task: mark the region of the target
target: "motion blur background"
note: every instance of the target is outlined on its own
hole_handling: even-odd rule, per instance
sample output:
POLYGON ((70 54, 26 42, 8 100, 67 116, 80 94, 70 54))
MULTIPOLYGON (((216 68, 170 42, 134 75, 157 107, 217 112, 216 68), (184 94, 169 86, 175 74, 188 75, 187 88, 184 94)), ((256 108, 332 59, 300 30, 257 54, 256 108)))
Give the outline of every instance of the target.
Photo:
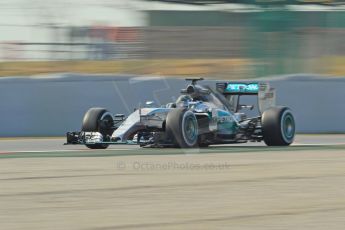
POLYGON ((246 78, 280 74, 303 73, 312 73, 345 76, 345 11, 344 1, 334 0, 218 0, 211 1, 199 0, 97 0, 2 0, 0 4, 0 26, 1 58, 0 75, 23 75, 50 72, 122 73, 168 75, 196 75, 205 74, 223 78, 246 78))
POLYGON ((79 129, 81 119, 85 111, 91 106, 104 106, 116 113, 130 113, 137 104, 153 97, 158 104, 169 102, 184 82, 162 80, 157 84, 149 81, 141 85, 130 79, 145 76, 180 77, 201 76, 211 79, 242 79, 269 80, 278 91, 278 104, 288 105, 295 111, 299 132, 345 132, 343 99, 345 95, 345 1, 333 0, 164 0, 0 0, 0 77, 0 101, 1 123, 0 136, 63 135, 66 130, 79 129), (166 91, 158 100, 154 89, 166 91), (66 114, 63 118, 56 114, 66 114))

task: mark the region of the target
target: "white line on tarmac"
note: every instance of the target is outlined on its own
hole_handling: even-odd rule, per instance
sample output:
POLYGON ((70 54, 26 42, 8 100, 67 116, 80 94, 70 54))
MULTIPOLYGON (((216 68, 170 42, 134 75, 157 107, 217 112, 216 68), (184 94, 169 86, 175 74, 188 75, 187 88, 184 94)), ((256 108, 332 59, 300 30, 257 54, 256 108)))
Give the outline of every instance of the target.
MULTIPOLYGON (((64 150, 28 150, 12 151, 8 151, 0 152, 0 154, 20 153, 39 153, 62 152, 93 152, 98 150, 96 148, 95 150, 89 149, 66 149, 64 150)), ((120 151, 126 151, 135 150, 133 149, 124 149, 118 148, 120 149, 103 149, 100 151, 113 151, 111 150, 120 151)))

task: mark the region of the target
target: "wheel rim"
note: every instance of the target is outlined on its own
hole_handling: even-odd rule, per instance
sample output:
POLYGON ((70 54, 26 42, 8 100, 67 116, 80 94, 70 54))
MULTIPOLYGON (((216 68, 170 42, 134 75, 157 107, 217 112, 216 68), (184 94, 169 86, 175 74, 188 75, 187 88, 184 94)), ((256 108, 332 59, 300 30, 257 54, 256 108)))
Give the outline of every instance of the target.
POLYGON ((105 112, 101 117, 99 121, 99 129, 100 133, 105 134, 111 135, 112 133, 113 120, 112 116, 109 112, 105 112))
POLYGON ((187 144, 191 146, 195 144, 197 140, 198 132, 197 122, 196 119, 193 114, 189 114, 184 118, 183 125, 183 135, 185 140, 187 144))
POLYGON ((291 113, 285 113, 282 119, 282 134, 286 142, 292 142, 292 141, 294 137, 295 131, 295 124, 294 119, 291 113))

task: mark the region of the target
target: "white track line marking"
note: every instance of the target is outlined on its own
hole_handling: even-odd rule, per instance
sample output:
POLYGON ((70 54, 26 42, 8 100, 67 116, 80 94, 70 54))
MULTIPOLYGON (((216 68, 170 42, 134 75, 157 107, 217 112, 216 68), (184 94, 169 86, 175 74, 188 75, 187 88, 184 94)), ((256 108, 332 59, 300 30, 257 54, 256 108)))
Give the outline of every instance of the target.
MULTIPOLYGON (((0 152, 0 154, 4 154, 19 153, 52 153, 57 152, 55 153, 62 152, 93 152, 98 150, 80 149, 67 149, 65 150, 28 150, 12 151, 8 151, 0 152)), ((103 149, 99 151, 127 151, 134 150, 136 149, 103 149)))

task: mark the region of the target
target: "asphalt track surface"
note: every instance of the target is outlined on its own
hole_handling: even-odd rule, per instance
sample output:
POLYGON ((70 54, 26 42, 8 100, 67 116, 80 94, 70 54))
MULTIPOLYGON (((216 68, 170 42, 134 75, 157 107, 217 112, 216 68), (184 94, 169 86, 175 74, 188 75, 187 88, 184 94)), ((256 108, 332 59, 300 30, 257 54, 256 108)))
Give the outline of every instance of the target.
POLYGON ((63 146, 64 139, 59 138, 21 139, 0 139, 0 229, 92 229, 97 230, 120 229, 284 229, 345 229, 345 135, 298 135, 295 144, 289 147, 267 147, 260 143, 254 143, 226 146, 214 146, 204 149, 185 150, 173 149, 141 149, 136 146, 116 145, 105 151, 88 150, 82 146, 63 146))
POLYGON ((201 152, 208 153, 221 151, 226 152, 267 151, 283 150, 288 151, 310 149, 325 149, 342 148, 345 143, 345 134, 325 135, 320 135, 311 134, 307 135, 297 135, 291 149, 291 147, 267 147, 263 142, 259 143, 252 143, 250 142, 243 144, 215 145, 208 148, 202 149, 181 150, 168 148, 164 149, 141 148, 136 145, 112 145, 106 150, 90 150, 82 145, 64 145, 65 141, 66 141, 64 137, 54 138, 0 138, 0 153, 2 158, 13 157, 17 157, 21 156, 28 157, 35 155, 35 153, 42 153, 41 156, 56 156, 60 154, 53 154, 56 153, 62 153, 61 156, 65 157, 77 155, 80 156, 87 156, 95 154, 105 155, 140 155, 145 153, 150 154, 163 154, 167 153, 172 154, 178 154, 188 152, 192 153, 197 152, 201 152), (26 155, 22 155, 19 153, 26 153, 26 155))

